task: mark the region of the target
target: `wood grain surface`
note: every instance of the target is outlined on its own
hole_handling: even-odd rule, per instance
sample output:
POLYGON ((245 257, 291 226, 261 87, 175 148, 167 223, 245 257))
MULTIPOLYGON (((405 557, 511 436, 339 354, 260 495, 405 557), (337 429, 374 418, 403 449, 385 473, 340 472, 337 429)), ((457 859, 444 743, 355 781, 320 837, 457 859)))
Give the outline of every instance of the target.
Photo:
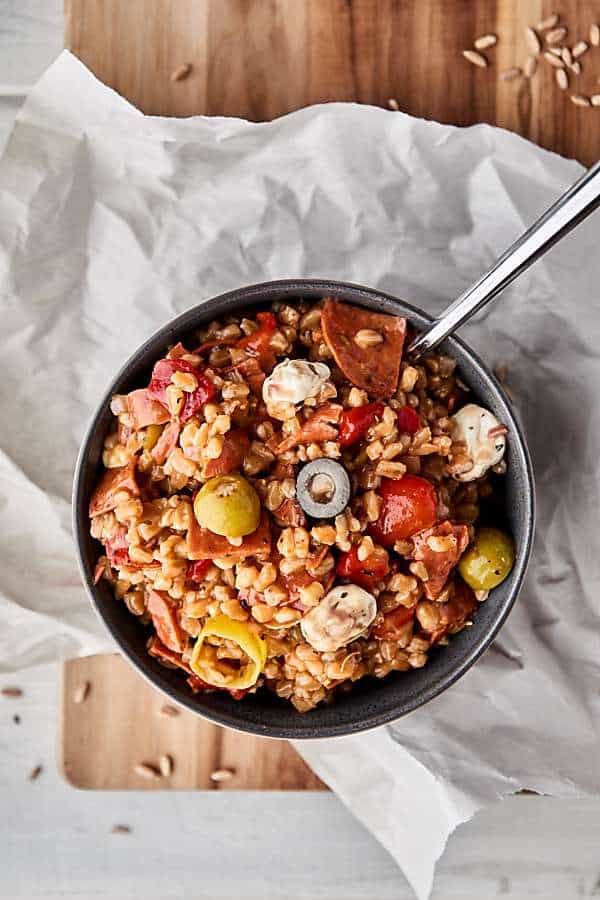
POLYGON ((175 717, 164 717, 160 711, 168 700, 149 685, 119 656, 106 654, 68 662, 64 665, 61 698, 61 724, 59 746, 59 765, 66 779, 77 788, 115 790, 122 789, 145 790, 188 789, 224 790, 327 790, 287 741, 267 740, 221 728, 180 709, 175 717), (149 779, 136 773, 135 768, 140 762, 156 766, 163 754, 173 758, 173 772, 170 777, 149 779), (219 770, 230 770, 232 777, 222 781, 211 780, 211 774, 219 770), (87 682, 90 690, 84 702, 75 702, 78 689, 87 682))
POLYGON ((524 29, 555 10, 568 28, 567 45, 588 37, 590 23, 600 20, 598 0, 479 0, 214 0, 66 0, 66 43, 104 82, 108 83, 146 113, 185 116, 196 114, 239 116, 255 120, 269 119, 309 104, 337 100, 383 105, 393 96, 403 112, 458 125, 487 122, 511 129, 550 149, 589 165, 600 156, 600 109, 576 108, 569 99, 569 93, 592 94, 600 91, 600 48, 592 48, 581 58, 583 73, 570 76, 570 90, 562 93, 556 85, 553 68, 542 58, 533 79, 499 80, 499 71, 524 64, 528 53, 524 29), (490 64, 487 70, 475 68, 460 55, 479 34, 497 33, 499 45, 486 52, 490 64), (170 73, 185 62, 193 64, 189 77, 172 83, 170 73))
MULTIPOLYGON (((581 58, 583 73, 570 76, 570 90, 561 92, 555 82, 555 70, 541 57, 534 77, 502 81, 500 71, 525 64, 528 52, 525 29, 556 10, 568 29, 566 45, 588 37, 590 23, 600 22, 600 7, 597 0, 447 0, 65 0, 65 43, 98 77, 148 114, 186 116, 197 114, 238 116, 253 120, 267 120, 309 104, 330 101, 353 101, 384 106, 394 97, 400 109, 413 115, 459 125, 487 122, 511 129, 552 150, 591 165, 600 155, 600 108, 578 108, 569 100, 570 93, 589 95, 600 91, 600 48, 593 47, 581 58), (487 33, 498 35, 498 45, 485 52, 490 66, 480 70, 461 57, 477 36, 487 33), (192 64, 188 78, 173 82, 171 74, 184 63, 192 64)), ((114 788, 215 787, 209 776, 214 768, 232 765, 237 775, 218 789, 323 787, 289 746, 227 732, 182 713, 178 720, 159 720, 156 713, 163 700, 117 657, 97 657, 66 665, 61 749, 62 767, 69 781, 82 787, 114 788), (178 756, 175 772, 170 781, 146 781, 131 773, 138 758, 157 755, 163 750, 178 756), (73 704, 71 694, 77 681, 92 680, 95 689, 83 706, 73 704)))

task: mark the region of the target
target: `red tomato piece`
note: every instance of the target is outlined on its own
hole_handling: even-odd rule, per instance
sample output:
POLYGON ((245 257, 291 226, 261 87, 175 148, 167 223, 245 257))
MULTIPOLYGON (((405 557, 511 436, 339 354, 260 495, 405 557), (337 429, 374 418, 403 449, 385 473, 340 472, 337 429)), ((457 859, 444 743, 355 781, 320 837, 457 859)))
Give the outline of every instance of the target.
POLYGON ((338 560, 336 571, 338 575, 368 590, 373 587, 384 578, 389 570, 389 565, 387 552, 381 553, 372 553, 365 561, 358 560, 358 548, 354 545, 350 551, 342 553, 338 560))
POLYGON ((419 476, 406 475, 399 479, 382 479, 380 491, 382 503, 379 519, 369 528, 376 541, 385 546, 392 546, 398 540, 404 540, 419 532, 434 525, 436 520, 436 492, 431 482, 419 476))
POLYGON ((398 431, 412 435, 421 429, 421 420, 418 414, 413 408, 407 406, 397 410, 398 431))
POLYGON ((198 560, 187 564, 186 577, 191 580, 200 583, 204 580, 204 576, 212 564, 212 560, 198 560))
POLYGON ((150 396, 168 408, 166 389, 171 382, 171 378, 175 370, 193 374, 197 381, 197 388, 192 392, 184 392, 184 402, 179 417, 181 421, 185 422, 201 409, 206 402, 214 397, 216 392, 213 382, 208 378, 204 372, 187 361, 182 359, 162 359, 155 364, 148 390, 150 396))
POLYGON ((249 451, 250 447, 249 439, 247 433, 242 429, 235 429, 223 435, 223 448, 220 455, 216 459, 212 459, 206 464, 205 473, 208 478, 228 474, 241 468, 245 457, 249 451))
POLYGON ((415 607, 409 608, 399 606, 398 608, 384 615, 382 622, 376 625, 373 630, 373 634, 377 637, 382 639, 395 640, 399 639, 403 630, 408 623, 413 621, 415 614, 415 607))
POLYGON ((366 434, 368 430, 383 414, 384 408, 384 404, 380 402, 375 402, 354 408, 345 410, 341 413, 339 423, 339 434, 338 436, 340 447, 347 447, 361 440, 366 434))

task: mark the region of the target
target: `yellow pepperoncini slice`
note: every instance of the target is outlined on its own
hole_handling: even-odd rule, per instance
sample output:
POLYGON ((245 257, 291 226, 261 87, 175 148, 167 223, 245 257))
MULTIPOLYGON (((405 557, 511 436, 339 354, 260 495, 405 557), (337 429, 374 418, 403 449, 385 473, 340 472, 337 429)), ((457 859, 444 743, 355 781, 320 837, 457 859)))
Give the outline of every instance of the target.
POLYGON ((226 690, 241 690, 250 688, 255 684, 265 664, 267 655, 267 644, 245 623, 232 620, 228 616, 221 614, 208 619, 196 641, 190 661, 190 665, 194 673, 207 683, 226 690), (250 662, 231 673, 224 672, 222 667, 217 668, 213 655, 204 640, 211 635, 235 642, 249 658, 250 662))
POLYGON ((150 452, 156 444, 163 430, 162 425, 150 424, 146 429, 143 442, 143 449, 150 452))

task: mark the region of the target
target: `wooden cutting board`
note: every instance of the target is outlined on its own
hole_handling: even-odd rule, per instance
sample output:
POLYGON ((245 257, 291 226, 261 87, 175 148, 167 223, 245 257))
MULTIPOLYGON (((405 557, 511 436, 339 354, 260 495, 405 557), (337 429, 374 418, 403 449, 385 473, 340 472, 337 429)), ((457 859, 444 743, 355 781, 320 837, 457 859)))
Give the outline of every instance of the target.
MULTIPOLYGON (((600 48, 591 48, 582 58, 583 72, 571 78, 570 90, 563 93, 556 86, 553 67, 541 59, 533 79, 499 80, 499 71, 524 64, 528 54, 524 29, 558 9, 568 29, 567 44, 588 38, 590 23, 600 21, 598 0, 495 0, 268 0, 65 0, 66 44, 98 77, 148 114, 186 116, 197 114, 239 116, 253 120, 267 120, 312 103, 339 100, 387 106, 391 97, 409 114, 460 125, 487 122, 513 130, 548 148, 589 165, 598 158, 600 145, 600 108, 577 108, 568 95, 600 93, 600 48), (461 54, 477 36, 492 32, 500 37, 497 46, 486 52, 490 66, 483 70, 466 63, 461 54), (184 63, 192 64, 185 80, 173 81, 170 75, 184 63)), ((67 663, 64 674, 60 763, 67 778, 78 787, 150 789, 175 788, 261 789, 266 788, 324 788, 288 744, 241 735, 218 728, 184 713, 172 720, 157 715, 165 701, 117 656, 102 656, 67 663), (138 762, 155 763, 163 752, 174 757, 174 772, 168 779, 145 780, 133 771, 138 762), (93 686, 84 704, 73 703, 76 686, 87 681, 93 686), (234 773, 228 781, 211 782, 210 772, 230 768, 234 773)))
POLYGON ((119 656, 106 654, 68 662, 63 667, 59 764, 66 779, 77 788, 154 790, 175 789, 250 790, 276 789, 283 790, 327 790, 287 741, 269 740, 239 733, 211 724, 170 703, 119 656), (161 756, 172 757, 173 773, 167 777, 146 777, 136 769, 141 763, 158 768, 161 756), (165 705, 177 713, 172 717, 161 714, 165 705), (83 685, 89 686, 84 701, 79 702, 83 685))

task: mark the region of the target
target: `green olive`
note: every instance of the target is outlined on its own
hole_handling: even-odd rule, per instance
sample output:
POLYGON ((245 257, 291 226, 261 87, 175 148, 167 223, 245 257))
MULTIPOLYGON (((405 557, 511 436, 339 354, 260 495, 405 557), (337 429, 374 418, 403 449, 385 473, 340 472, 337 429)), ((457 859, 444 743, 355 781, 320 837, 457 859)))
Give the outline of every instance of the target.
POLYGON ((195 497, 194 504, 194 512, 199 525, 208 529, 214 533, 229 538, 243 537, 255 531, 259 524, 261 512, 260 498, 252 485, 242 476, 237 474, 214 477, 206 482, 195 497))
POLYGON ((477 531, 473 542, 461 558, 458 567, 463 580, 474 590, 490 590, 500 584, 507 576, 513 567, 515 556, 514 545, 512 540, 507 534, 496 528, 484 527, 477 531))

